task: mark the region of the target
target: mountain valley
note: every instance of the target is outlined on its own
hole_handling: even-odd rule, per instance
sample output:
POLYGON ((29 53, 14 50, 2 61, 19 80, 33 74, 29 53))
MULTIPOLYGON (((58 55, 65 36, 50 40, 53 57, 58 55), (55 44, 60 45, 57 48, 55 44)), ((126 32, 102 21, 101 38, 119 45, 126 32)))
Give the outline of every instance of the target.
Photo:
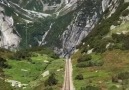
POLYGON ((72 70, 70 70, 72 80, 73 86, 76 90, 129 90, 129 0, 0 0, 0 90, 66 90, 63 87, 66 77, 67 60, 71 60, 72 64, 72 70))

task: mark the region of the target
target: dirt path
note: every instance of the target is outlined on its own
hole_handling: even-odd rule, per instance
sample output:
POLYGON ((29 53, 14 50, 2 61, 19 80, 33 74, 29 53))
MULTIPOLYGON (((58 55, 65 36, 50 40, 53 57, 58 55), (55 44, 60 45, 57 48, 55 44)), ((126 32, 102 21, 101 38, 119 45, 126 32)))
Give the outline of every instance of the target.
POLYGON ((71 59, 66 59, 65 69, 65 73, 64 82, 63 89, 61 90, 75 90, 73 86, 72 75, 72 66, 71 59))

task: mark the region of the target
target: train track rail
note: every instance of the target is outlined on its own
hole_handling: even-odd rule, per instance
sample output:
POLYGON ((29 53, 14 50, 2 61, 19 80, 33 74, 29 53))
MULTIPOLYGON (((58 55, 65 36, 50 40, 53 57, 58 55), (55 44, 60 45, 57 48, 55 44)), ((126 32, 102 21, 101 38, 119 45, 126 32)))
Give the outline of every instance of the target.
POLYGON ((71 81, 72 83, 71 78, 71 72, 70 59, 66 59, 65 70, 64 84, 64 85, 62 90, 73 90, 72 88, 71 81))

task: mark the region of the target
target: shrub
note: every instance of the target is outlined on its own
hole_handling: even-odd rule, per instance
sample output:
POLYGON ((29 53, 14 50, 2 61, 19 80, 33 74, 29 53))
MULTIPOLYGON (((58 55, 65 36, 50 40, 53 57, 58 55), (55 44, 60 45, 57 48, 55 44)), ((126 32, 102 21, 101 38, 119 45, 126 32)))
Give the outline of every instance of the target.
POLYGON ((88 61, 92 59, 91 55, 86 54, 82 56, 77 60, 78 63, 88 61))
POLYGON ((119 34, 121 35, 116 34, 112 34, 112 37, 115 43, 117 43, 121 42, 126 38, 124 34, 119 34))
POLYGON ((129 50, 129 36, 125 38, 123 42, 123 49, 128 50, 129 50))
POLYGON ((59 59, 59 56, 57 54, 53 53, 53 55, 52 53, 50 57, 54 59, 59 59))
POLYGON ((129 13, 129 9, 127 9, 122 12, 122 16, 127 16, 129 13))
POLYGON ((0 70, 0 77, 4 77, 5 76, 4 73, 3 69, 1 67, 0 70))
POLYGON ((105 63, 101 60, 94 61, 96 60, 94 60, 90 62, 93 64, 91 65, 96 66, 101 66, 105 63))
POLYGON ((118 79, 125 80, 125 79, 129 79, 129 72, 123 72, 118 74, 118 79))
POLYGON ((28 51, 31 52, 37 52, 41 54, 46 54, 52 58, 57 59, 60 57, 52 51, 54 50, 49 49, 51 48, 40 46, 36 46, 38 47, 29 48, 28 51))
POLYGON ((99 61, 91 60, 89 61, 81 62, 76 65, 76 67, 82 68, 95 66, 102 66, 103 65, 103 61, 99 61))
MULTIPOLYGON (((106 51, 107 50, 106 46, 108 43, 112 43, 113 42, 112 38, 104 38, 100 40, 100 39, 95 40, 94 43, 93 48, 94 46, 94 51, 100 53, 102 53, 106 51)), ((98 36, 98 38, 99 38, 99 37, 98 36)))
POLYGON ((129 79, 129 72, 120 72, 122 73, 118 73, 117 75, 112 76, 112 82, 113 82, 117 83, 119 79, 120 80, 125 80, 129 79))
POLYGON ((14 54, 13 59, 20 60, 24 59, 29 60, 29 59, 31 56, 31 54, 29 52, 25 51, 18 51, 14 54))
POLYGON ((100 88, 95 86, 89 86, 91 85, 85 87, 81 87, 81 90, 102 90, 100 88))
POLYGON ((49 77, 45 82, 45 86, 52 86, 57 84, 58 82, 58 81, 55 77, 55 73, 52 73, 49 77))
POLYGON ((113 37, 114 43, 117 45, 115 47, 119 49, 123 49, 121 50, 125 49, 123 50, 129 50, 129 35, 127 34, 119 34, 121 35, 116 34, 112 34, 112 39, 113 37), (122 46, 117 46, 120 44, 122 46))
MULTIPOLYGON (((87 52, 89 49, 89 47, 87 46, 83 46, 83 50, 82 48, 81 53, 87 53, 87 52)), ((80 46, 81 48, 81 43, 80 46)))
POLYGON ((87 67, 93 66, 91 65, 93 64, 89 61, 85 62, 81 62, 76 65, 76 67, 82 68, 87 67))
POLYGON ((43 90, 53 90, 53 88, 51 87, 47 87, 43 90))
POLYGON ((75 78, 77 80, 83 80, 84 79, 82 74, 78 74, 75 78))
POLYGON ((6 63, 6 59, 5 59, 1 57, 0 58, 0 66, 1 68, 5 68, 9 67, 6 63))
POLYGON ((112 76, 112 82, 113 82, 117 83, 118 81, 118 77, 119 76, 116 75, 112 76))

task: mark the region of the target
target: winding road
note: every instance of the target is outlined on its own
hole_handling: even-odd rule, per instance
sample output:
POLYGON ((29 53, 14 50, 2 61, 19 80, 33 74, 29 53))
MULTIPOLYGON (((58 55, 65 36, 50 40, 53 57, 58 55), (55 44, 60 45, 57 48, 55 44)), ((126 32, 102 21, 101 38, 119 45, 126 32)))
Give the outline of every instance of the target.
POLYGON ((62 90, 74 90, 72 78, 72 66, 71 59, 66 58, 65 71, 64 84, 62 90))

